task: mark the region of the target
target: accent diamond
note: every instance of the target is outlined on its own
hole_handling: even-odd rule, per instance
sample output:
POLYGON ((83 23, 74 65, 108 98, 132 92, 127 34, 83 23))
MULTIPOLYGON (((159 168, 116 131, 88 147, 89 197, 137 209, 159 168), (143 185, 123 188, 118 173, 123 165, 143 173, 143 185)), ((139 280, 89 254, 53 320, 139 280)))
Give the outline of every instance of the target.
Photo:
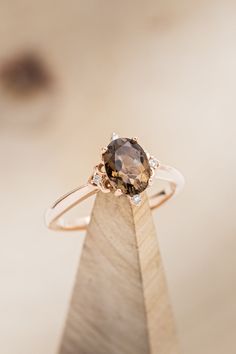
POLYGON ((155 169, 156 168, 157 168, 159 163, 157 159, 155 158, 150 158, 149 161, 150 167, 155 169))
POLYGON ((141 196, 138 194, 137 194, 132 197, 131 198, 132 203, 136 205, 139 205, 141 202, 141 196))
POLYGON ((93 177, 92 182, 93 184, 98 185, 99 185, 99 184, 101 181, 101 176, 97 174, 96 173, 93 177))

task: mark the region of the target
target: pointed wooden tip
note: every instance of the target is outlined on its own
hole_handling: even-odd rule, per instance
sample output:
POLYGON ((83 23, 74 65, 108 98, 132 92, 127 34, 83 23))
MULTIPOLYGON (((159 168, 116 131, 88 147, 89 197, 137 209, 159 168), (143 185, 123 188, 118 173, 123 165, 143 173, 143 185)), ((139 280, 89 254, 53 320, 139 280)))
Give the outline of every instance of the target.
POLYGON ((179 354, 173 319, 170 308, 167 289, 154 226, 147 196, 143 192, 141 205, 137 207, 131 204, 130 200, 124 196, 116 197, 112 194, 98 193, 95 203, 83 250, 61 346, 60 354, 107 354, 179 354))

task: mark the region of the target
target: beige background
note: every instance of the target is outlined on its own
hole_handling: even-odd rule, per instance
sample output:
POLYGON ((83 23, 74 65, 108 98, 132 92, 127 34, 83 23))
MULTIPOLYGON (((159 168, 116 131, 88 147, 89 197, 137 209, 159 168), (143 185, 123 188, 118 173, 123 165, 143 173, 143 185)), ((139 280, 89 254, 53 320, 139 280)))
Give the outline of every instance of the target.
POLYGON ((43 221, 44 210, 57 196, 84 182, 97 160, 100 148, 108 142, 112 130, 124 136, 137 136, 144 147, 154 153, 161 161, 178 167, 186 177, 186 188, 182 194, 155 214, 158 235, 180 338, 184 354, 234 354, 236 350, 235 342, 236 322, 236 262, 235 181, 236 175, 235 158, 236 144, 235 140, 236 40, 236 5, 234 0, 216 1, 143 1, 52 1, 0 0, 0 66, 18 55, 32 51, 41 57, 52 78, 52 86, 32 96, 20 99, 9 93, 0 81, 0 163, 1 167, 0 202, 0 352, 6 354, 51 354, 56 352, 66 313, 83 239, 80 234, 58 234, 46 230, 43 221))

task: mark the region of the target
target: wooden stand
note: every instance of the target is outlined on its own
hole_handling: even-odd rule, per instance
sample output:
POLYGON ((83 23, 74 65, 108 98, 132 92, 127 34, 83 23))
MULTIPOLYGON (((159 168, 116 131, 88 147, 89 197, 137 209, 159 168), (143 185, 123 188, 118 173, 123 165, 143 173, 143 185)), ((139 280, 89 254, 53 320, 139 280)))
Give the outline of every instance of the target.
POLYGON ((71 303, 59 353, 64 354, 179 354, 174 323, 170 308, 166 284, 153 221, 147 198, 145 193, 140 207, 131 206, 129 199, 123 196, 115 197, 112 193, 106 194, 100 192, 97 196, 86 238, 76 279, 71 303))

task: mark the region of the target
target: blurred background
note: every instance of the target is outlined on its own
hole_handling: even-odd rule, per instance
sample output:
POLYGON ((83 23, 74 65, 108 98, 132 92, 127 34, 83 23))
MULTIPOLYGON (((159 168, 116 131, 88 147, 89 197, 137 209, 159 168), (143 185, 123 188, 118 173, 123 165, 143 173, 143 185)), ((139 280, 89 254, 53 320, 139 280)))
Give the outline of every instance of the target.
POLYGON ((54 354, 57 350, 67 310, 84 235, 76 233, 55 233, 46 229, 43 217, 45 209, 60 195, 85 182, 98 158, 101 147, 107 144, 113 130, 122 136, 137 136, 144 147, 155 154, 162 162, 178 167, 186 177, 186 186, 182 194, 155 213, 155 222, 183 354, 234 354, 236 350, 236 222, 235 218, 236 134, 236 4, 234 0, 215 1, 205 0, 150 0, 127 1, 92 0, 62 1, 0 0, 0 201, 0 352, 6 354, 54 354))

